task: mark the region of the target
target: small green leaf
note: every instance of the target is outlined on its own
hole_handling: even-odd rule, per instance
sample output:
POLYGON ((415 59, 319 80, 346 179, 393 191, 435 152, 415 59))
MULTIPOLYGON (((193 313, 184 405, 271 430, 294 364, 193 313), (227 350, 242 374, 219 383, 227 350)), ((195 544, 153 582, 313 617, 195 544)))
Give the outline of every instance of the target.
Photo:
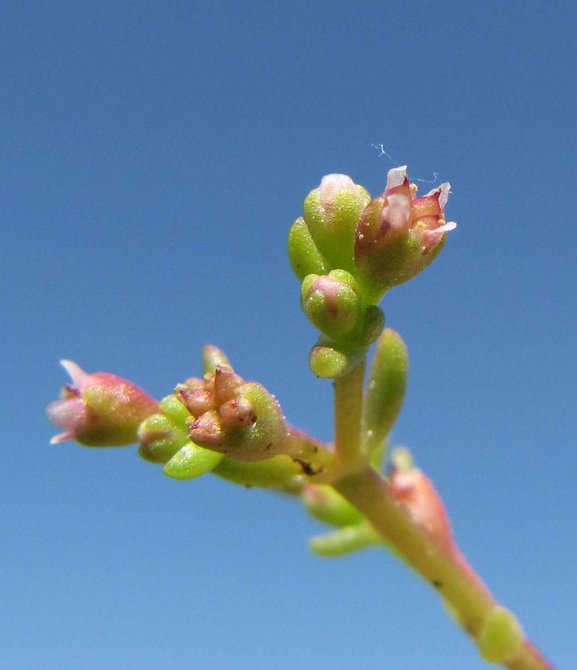
POLYGON ((483 659, 491 663, 500 664, 504 663, 516 655, 521 646, 524 635, 520 624, 516 617, 508 610, 501 606, 495 606, 488 615, 483 625, 478 641, 479 650, 483 659))
POLYGON ((408 370, 408 352, 402 339, 397 332, 391 329, 385 329, 378 341, 369 374, 365 397, 362 426, 364 441, 363 449, 369 455, 383 443, 395 422, 401 409, 406 389, 408 370))
POLYGON ((381 544, 381 539, 374 529, 365 521, 360 524, 342 527, 328 533, 314 537, 309 540, 309 547, 313 553, 323 557, 338 557, 352 553, 371 546, 381 544))
POLYGON ((356 524, 363 520, 363 515, 340 494, 335 489, 328 485, 323 485, 311 484, 306 487, 302 496, 302 500, 308 512, 313 516, 324 523, 340 527, 356 524))
POLYGON ((186 480, 195 478, 213 470, 223 458, 222 454, 203 448, 191 442, 188 443, 176 453, 164 467, 164 473, 173 479, 182 480, 186 480))
POLYGON ((299 280, 303 281, 306 276, 310 274, 317 274, 321 275, 327 273, 329 268, 322 256, 319 252, 312 238, 306 222, 301 216, 294 223, 289 231, 288 244, 288 252, 290 264, 293 271, 299 280))

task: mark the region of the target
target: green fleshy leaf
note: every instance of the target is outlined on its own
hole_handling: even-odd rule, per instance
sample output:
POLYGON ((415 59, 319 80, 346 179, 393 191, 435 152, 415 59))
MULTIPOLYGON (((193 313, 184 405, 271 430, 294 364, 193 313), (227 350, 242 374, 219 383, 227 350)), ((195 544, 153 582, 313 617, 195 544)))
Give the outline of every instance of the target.
POLYGON ((408 355, 406 347, 400 335, 391 329, 386 329, 379 339, 371 366, 366 389, 362 423, 363 437, 363 448, 366 453, 370 454, 384 442, 396 420, 401 409, 406 389, 408 370, 408 355))
POLYGON ((306 276, 313 273, 319 275, 326 274, 330 269, 317 248, 311 236, 307 224, 301 216, 293 224, 289 232, 288 243, 288 252, 290 265, 293 271, 300 281, 303 281, 306 276))
POLYGON ((313 553, 320 556, 330 558, 344 556, 371 546, 381 544, 381 539, 371 526, 365 522, 355 525, 342 527, 328 533, 314 537, 309 540, 309 547, 313 553))
POLYGON ((186 422, 190 417, 190 413, 183 403, 173 393, 172 395, 167 396, 160 401, 160 407, 164 415, 174 424, 180 428, 185 429, 186 422))
POLYGON ((354 254, 355 233, 360 216, 364 208, 371 198, 368 192, 362 187, 355 185, 355 190, 348 190, 344 189, 335 193, 332 201, 324 206, 321 201, 320 188, 313 190, 306 198, 304 204, 304 217, 317 248, 333 269, 341 268, 354 274, 355 270, 353 258, 354 254))
POLYGON ((311 484, 303 491, 302 500, 308 512, 321 522, 339 527, 350 526, 358 523, 364 519, 363 515, 340 494, 335 489, 328 485, 321 485, 311 484))
POLYGON ((203 448, 191 442, 181 448, 168 462, 164 468, 164 473, 173 479, 182 480, 193 479, 213 470, 223 458, 222 454, 217 453, 203 448))
POLYGON ((520 624, 516 617, 508 610, 501 606, 495 606, 490 612, 483 625, 478 641, 479 651, 483 659, 491 663, 500 664, 505 663, 517 654, 522 644, 524 635, 520 624))
POLYGON ((176 426, 168 417, 163 414, 154 414, 141 423, 138 430, 138 435, 141 442, 138 452, 143 459, 153 463, 160 464, 166 463, 189 441, 188 436, 186 431, 176 426))
POLYGON ((273 488, 289 493, 297 493, 301 491, 306 481, 301 465, 288 456, 281 455, 264 461, 254 462, 243 462, 224 456, 212 473, 232 482, 248 487, 273 488))

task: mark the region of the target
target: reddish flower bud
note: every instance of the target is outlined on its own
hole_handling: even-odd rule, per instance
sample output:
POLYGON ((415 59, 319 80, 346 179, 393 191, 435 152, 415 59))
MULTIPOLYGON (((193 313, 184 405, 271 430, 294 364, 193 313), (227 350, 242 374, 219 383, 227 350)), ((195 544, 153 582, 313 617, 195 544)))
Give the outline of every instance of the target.
POLYGON ((252 401, 240 396, 238 398, 234 398, 226 402, 220 407, 219 411, 223 424, 229 427, 240 426, 248 426, 255 423, 257 418, 252 401))
POLYGON ((326 275, 309 274, 303 282, 301 289, 301 301, 305 313, 313 325, 330 338, 337 340, 344 338, 358 325, 362 314, 362 301, 355 285, 354 277, 344 270, 335 270, 326 275))
POLYGON ((194 379, 182 384, 178 384, 175 389, 175 393, 188 410, 192 416, 196 417, 201 415, 206 412, 216 408, 214 396, 214 392, 202 387, 196 385, 196 382, 203 384, 203 380, 198 379, 194 379))
POLYGON ((138 441, 138 427, 147 417, 158 411, 158 403, 144 391, 129 381, 108 373, 100 372, 92 374, 86 373, 74 362, 63 359, 62 364, 72 379, 72 383, 62 387, 62 399, 51 403, 46 410, 49 420, 65 431, 50 439, 53 444, 69 440, 75 440, 87 446, 124 446, 138 441))
POLYGON ((189 436, 193 441, 202 443, 203 446, 210 448, 221 444, 223 437, 223 428, 221 424, 221 419, 219 414, 215 409, 204 413, 190 424, 189 431, 189 436))
POLYGON ((448 516, 443 502, 430 479, 421 471, 415 468, 404 470, 394 468, 390 474, 390 486, 394 495, 408 510, 414 522, 425 529, 441 546, 452 552, 456 552, 457 548, 454 541, 448 516))
POLYGON ((188 436, 197 445, 243 461, 256 461, 269 459, 277 455, 287 453, 292 447, 285 421, 277 401, 260 384, 244 381, 229 364, 215 366, 214 371, 206 374, 203 379, 191 379, 177 387, 176 395, 191 414, 188 420, 188 436))
POLYGON ((405 166, 389 170, 386 189, 383 194, 370 202, 361 215, 356 232, 355 251, 356 277, 364 288, 369 297, 376 300, 387 290, 393 286, 406 282, 427 267, 441 250, 446 233, 457 226, 454 222, 447 223, 444 219, 444 208, 448 199, 450 184, 445 183, 424 196, 416 199, 416 186, 409 183, 405 166))

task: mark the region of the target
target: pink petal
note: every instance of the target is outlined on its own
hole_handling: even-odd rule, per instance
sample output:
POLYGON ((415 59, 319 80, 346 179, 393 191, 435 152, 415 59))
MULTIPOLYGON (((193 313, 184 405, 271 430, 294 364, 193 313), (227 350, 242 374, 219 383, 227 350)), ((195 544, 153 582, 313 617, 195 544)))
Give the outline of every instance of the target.
POLYGON ((92 375, 84 371, 79 365, 72 361, 64 359, 59 361, 71 378, 76 389, 81 390, 92 383, 92 375))
POLYGON ((400 186, 404 183, 407 178, 407 165, 389 170, 387 177, 387 190, 391 189, 395 187, 400 186))
POLYGON ((52 443, 56 443, 71 439, 75 439, 75 436, 89 425, 90 419, 90 412, 85 402, 78 397, 74 397, 63 400, 59 400, 51 403, 46 409, 46 413, 49 420, 57 426, 64 429, 65 433, 56 436, 51 439, 52 443))

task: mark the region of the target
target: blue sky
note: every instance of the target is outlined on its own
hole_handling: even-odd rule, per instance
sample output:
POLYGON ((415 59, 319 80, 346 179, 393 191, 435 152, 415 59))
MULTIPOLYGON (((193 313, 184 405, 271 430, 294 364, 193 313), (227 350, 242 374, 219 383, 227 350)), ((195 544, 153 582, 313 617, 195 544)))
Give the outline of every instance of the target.
POLYGON ((575 577, 577 300, 575 290, 577 235, 572 207, 576 156, 574 50, 577 10, 572 2, 395 3, 227 2, 5 2, 0 21, 2 286, 4 457, 0 485, 4 511, 0 566, 2 665, 13 670, 250 669, 485 669, 472 646, 445 615, 435 594, 391 557, 376 549, 340 561, 323 561, 307 553, 306 539, 321 530, 293 501, 260 491, 246 491, 211 477, 177 484, 135 455, 135 447, 101 451, 47 443, 54 432, 42 413, 66 379, 57 360, 70 357, 89 371, 114 371, 161 397, 179 381, 199 372, 199 347, 208 342, 222 346, 244 378, 259 380, 277 395, 290 421, 324 439, 331 440, 331 388, 307 371, 307 353, 316 336, 299 311, 299 287, 285 260, 286 234, 306 195, 327 172, 345 172, 378 195, 394 162, 372 146, 380 144, 417 179, 451 181, 448 217, 460 223, 437 262, 418 279, 391 292, 383 304, 389 325, 404 335, 411 355, 410 390, 393 438, 409 447, 444 496, 462 549, 502 602, 518 613, 527 631, 560 668, 569 668, 577 653, 574 627, 575 577))

